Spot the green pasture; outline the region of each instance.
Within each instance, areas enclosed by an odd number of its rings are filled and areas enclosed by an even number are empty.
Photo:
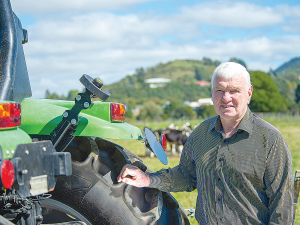
[[[293,170],[300,170],[300,116],[293,117],[291,116],[286,117],[284,116],[277,116],[273,117],[263,118],[275,126],[282,134],[286,140],[288,144],[291,151],[293,162]],[[143,143],[139,141],[131,141],[111,140],[114,142],[128,149],[136,154],[141,157],[144,163],[151,168],[156,171],[163,168],[173,167],[177,165],[179,161],[179,157],[176,155],[172,157],[168,156],[169,165],[164,165],[156,158],[145,157],[145,148]],[[195,209],[196,199],[197,195],[196,190],[192,192],[171,193],[184,209]],[[134,124],[142,129],[145,127],[149,127],[153,129],[165,128],[172,122],[180,127],[187,121],[165,121],[161,122],[146,122]],[[295,224],[300,225],[300,206],[296,214]],[[189,217],[191,224],[194,225],[198,224],[194,217]],[[190,121],[192,127],[193,127],[201,122],[200,120]]]

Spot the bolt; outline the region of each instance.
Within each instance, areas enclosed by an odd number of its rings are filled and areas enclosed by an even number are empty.
[[[27,174],[29,172],[27,171],[29,170],[25,169],[21,171],[21,174]]]
[[[28,156],[29,155],[29,151],[27,150],[25,150],[25,152]]]
[[[89,107],[89,103],[88,102],[84,102],[84,107],[87,108]]]
[[[11,150],[11,153],[14,154],[14,150]]]
[[[78,101],[80,101],[81,100],[81,96],[79,95],[77,95],[75,99]]]
[[[71,122],[71,124],[75,125],[76,123],[76,119],[72,119]]]
[[[38,215],[37,217],[36,215],[36,221],[38,222],[42,222],[43,220],[43,216],[42,215]],[[75,223],[76,223],[76,222],[75,221]]]
[[[46,151],[46,147],[43,147],[43,151]]]
[[[6,154],[8,157],[10,153],[7,149]]]
[[[96,87],[100,89],[103,85],[102,81],[100,79],[96,78],[91,82],[96,86]]]
[[[63,114],[63,117],[67,117],[68,116],[68,112],[65,111]]]

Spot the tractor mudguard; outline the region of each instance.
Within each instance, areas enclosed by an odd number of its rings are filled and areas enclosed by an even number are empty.
[[[19,128],[11,128],[13,129],[1,130],[0,141],[0,150],[2,150],[2,154],[0,154],[1,155],[3,155],[3,159],[7,159],[12,158],[16,148],[19,144],[24,144],[33,142],[29,135]]]
[[[95,101],[89,108],[82,111],[78,116],[79,124],[76,129],[74,136],[85,136],[106,138],[111,139],[134,140],[142,139],[142,134],[140,129],[132,125],[125,122],[112,122],[110,118],[110,102]],[[62,114],[73,107],[74,101],[55,100],[43,99],[25,99],[22,103],[22,122],[20,128],[29,134],[34,135],[49,135],[57,126],[62,120]]]

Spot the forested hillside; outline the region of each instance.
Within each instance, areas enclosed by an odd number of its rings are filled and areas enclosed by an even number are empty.
[[[292,105],[294,109],[298,109],[299,107],[300,95],[299,79],[300,75],[300,58],[294,58],[279,67],[275,70],[269,72],[269,76],[271,76],[274,80],[279,89],[279,90],[283,97],[287,99]]]
[[[105,88],[109,90],[112,96],[110,100],[125,102],[130,98],[139,99],[143,102],[143,99],[151,99],[156,98],[168,100],[172,98],[183,101],[195,101],[201,98],[210,97],[210,86],[201,86],[195,82],[198,80],[210,81],[212,72],[221,62],[216,61],[214,62],[209,59],[205,58],[201,61],[197,60],[177,60],[163,64],[161,63],[156,66],[144,70],[143,68],[136,69],[136,73],[132,75],[129,75],[120,81],[111,85],[107,85]],[[150,88],[149,84],[144,81],[149,78],[167,78],[172,79],[172,82],[165,84],[164,87],[158,88]]]
[[[177,118],[194,118],[198,116],[204,117],[213,115],[214,111],[212,106],[205,106],[193,109],[189,106],[189,102],[196,101],[200,98],[211,98],[211,92],[210,82],[213,71],[220,63],[219,61],[214,61],[208,58],[204,58],[201,60],[177,60],[163,64],[163,62],[155,66],[147,68],[138,68],[134,74],[128,75],[120,81],[110,85],[105,85],[102,89],[107,89],[111,94],[109,101],[124,103],[127,107],[127,116],[136,119],[165,119],[170,117]],[[300,58],[295,58],[273,71],[267,73],[260,71],[250,71],[254,91],[251,101],[250,107],[253,111],[264,112],[276,112],[281,111],[286,112],[299,109],[300,93],[299,78],[300,74]],[[71,90],[68,97],[58,96],[54,93],[52,94],[48,91],[46,94],[46,98],[74,99],[78,91]],[[166,78],[170,81],[151,85],[150,78]],[[243,60],[231,57],[230,61],[235,61],[247,67]]]
[[[274,71],[277,77],[278,76],[283,76],[294,77],[298,79],[298,78],[300,75],[300,57],[298,58],[294,58],[290,60],[291,61],[285,63]]]

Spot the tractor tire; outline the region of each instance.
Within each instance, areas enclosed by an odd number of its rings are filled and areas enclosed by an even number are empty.
[[[184,212],[173,197],[169,194],[152,188],[139,188],[122,183],[117,183],[117,178],[122,168],[126,164],[132,164],[147,172],[152,172],[142,162],[140,158],[122,147],[106,140],[98,138],[76,137],[65,151],[71,152],[72,158],[72,176],[58,177],[54,192],[49,192],[52,196],[50,200],[41,201],[44,214],[44,219],[43,224],[50,223],[67,222],[66,219],[59,221],[54,220],[58,211],[65,213],[68,218],[74,218],[69,221],[81,221],[91,225],[97,225],[101,224],[108,225],[120,224],[129,225],[144,225],[148,224],[159,225],[165,225],[190,224]],[[55,202],[61,207],[55,207]]]

